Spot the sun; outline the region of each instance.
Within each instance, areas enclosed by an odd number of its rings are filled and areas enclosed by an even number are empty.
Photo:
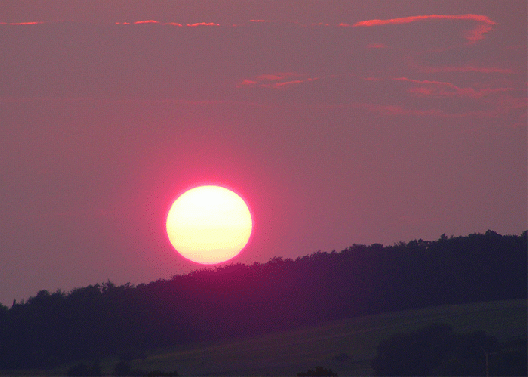
[[[228,260],[236,256],[246,245],[250,237],[252,229],[252,221],[251,214],[247,205],[242,198],[232,191],[223,187],[211,185],[207,185],[190,189],[176,199],[169,210],[166,222],[166,227],[169,240],[175,249],[184,257],[192,261],[204,264],[217,264]]]

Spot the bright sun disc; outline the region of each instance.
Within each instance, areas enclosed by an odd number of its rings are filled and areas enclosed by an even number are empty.
[[[204,264],[214,264],[226,261],[236,256],[246,245],[251,234],[252,222],[250,211],[242,198],[233,192],[223,187],[209,185],[190,189],[180,196],[172,205],[167,216],[166,227],[169,240],[175,249],[183,256],[192,261]]]

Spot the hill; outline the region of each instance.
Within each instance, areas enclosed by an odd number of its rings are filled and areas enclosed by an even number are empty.
[[[157,351],[145,358],[133,360],[130,364],[133,369],[171,371],[177,370],[182,375],[295,375],[299,372],[319,366],[330,368],[339,375],[372,375],[370,364],[376,353],[376,347],[380,341],[388,338],[393,334],[411,332],[428,325],[442,323],[451,325],[456,332],[466,333],[481,330],[503,342],[518,337],[526,339],[527,331],[526,326],[527,300],[510,300],[456,305],[448,305],[340,320],[330,321],[320,325],[268,334],[257,337],[191,344],[187,346]],[[118,359],[107,359],[101,364],[104,371],[111,372]],[[56,369],[56,373],[65,373],[67,368]]]
[[[294,260],[277,257],[264,264],[256,263],[250,266],[237,264],[211,269],[206,269],[147,284],[116,286],[110,282],[75,289],[67,293],[41,291],[26,302],[16,303],[10,308],[0,307],[0,369],[18,370],[31,368],[48,369],[79,360],[98,360],[111,355],[125,359],[151,354],[156,349],[179,346],[185,349],[192,344],[209,344],[230,339],[244,339],[285,331],[293,331],[333,321],[437,306],[527,298],[527,231],[520,236],[499,234],[490,230],[484,234],[474,234],[464,237],[442,237],[436,241],[416,240],[391,246],[373,245],[354,245],[340,252],[317,253]]]

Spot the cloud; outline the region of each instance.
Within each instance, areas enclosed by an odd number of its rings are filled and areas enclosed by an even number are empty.
[[[220,26],[219,24],[211,22],[209,23],[204,22],[194,23],[189,23],[184,25],[180,23],[172,22],[162,22],[154,20],[145,20],[141,21],[137,21],[131,23],[133,24],[135,25],[142,24],[153,24],[166,25],[180,27],[186,26],[189,27],[210,26]],[[118,24],[122,24],[129,25],[130,23],[126,22],[121,23],[117,22],[115,23]]]
[[[320,78],[307,77],[307,75],[290,72],[282,72],[284,73],[265,74],[257,76],[251,79],[246,79],[237,85],[237,87],[257,87],[255,86],[262,87],[278,89],[285,88],[293,85],[297,85],[312,81],[318,80]]]
[[[496,23],[484,15],[467,14],[463,15],[422,15],[400,18],[388,19],[384,20],[376,19],[361,21],[351,25],[353,27],[369,27],[383,25],[392,25],[405,24],[420,21],[436,19],[462,20],[478,22],[477,27],[469,31],[465,34],[465,38],[472,43],[473,43],[484,38],[484,34],[490,31]],[[349,24],[341,24],[338,26],[350,26]]]
[[[157,24],[161,23],[159,21],[151,20],[145,20],[143,21],[135,21],[134,24]]]
[[[431,80],[416,80],[405,77],[400,77],[392,79],[395,81],[407,81],[415,84],[419,84],[419,86],[407,90],[411,93],[428,96],[426,95],[450,97],[454,96],[459,97],[467,97],[476,99],[481,98],[487,95],[495,93],[510,91],[513,89],[511,88],[488,88],[477,90],[470,88],[462,88],[448,82],[443,82]]]
[[[45,22],[39,21],[32,21],[30,22],[22,22],[16,23],[0,22],[0,25],[33,25],[42,24]]]
[[[480,15],[466,14],[468,15],[424,15],[383,20],[376,19],[372,20],[361,21],[354,24],[341,23],[332,25],[327,23],[322,23],[303,24],[293,21],[290,24],[303,27],[368,27],[382,25],[404,24],[419,21],[434,19],[440,19],[463,20],[477,22],[478,26],[470,30],[465,34],[465,38],[472,43],[484,38],[484,34],[490,31],[495,23],[486,16]],[[212,22],[204,22],[188,23],[184,24],[176,22],[163,22],[156,20],[151,19],[147,20],[141,20],[125,22],[115,22],[116,25],[135,25],[150,24],[165,25],[181,27],[185,26],[187,27],[222,26],[218,23]],[[24,22],[12,23],[0,22],[0,25],[31,25],[49,23],[41,21]],[[277,24],[268,20],[260,19],[251,19],[244,25],[257,24]],[[387,46],[379,43],[372,43],[368,48],[383,48]],[[234,24],[230,25],[221,25],[225,27],[235,27],[242,26],[245,24]]]
[[[181,27],[185,26],[189,27],[208,26],[220,26],[220,24],[212,22],[207,23],[203,22],[183,24],[175,22],[162,22],[155,20],[137,20],[139,21],[127,22],[115,22],[115,25],[139,25],[150,24],[165,25]],[[10,22],[0,22],[0,25],[18,26],[19,25],[34,25],[56,23],[62,23],[60,22],[55,22],[33,21],[28,22],[20,22],[16,23]]]
[[[402,18],[398,18],[382,20],[376,19],[358,22],[353,25],[354,27],[363,26],[371,26],[391,24],[403,24],[418,21],[429,19],[460,19],[471,20],[491,24],[495,24],[495,22],[491,20],[486,16],[482,15],[467,14],[465,15],[424,15],[414,16]]]
[[[210,23],[200,22],[199,23],[187,24],[186,25],[186,26],[191,27],[208,26],[220,26],[219,24],[211,22]]]

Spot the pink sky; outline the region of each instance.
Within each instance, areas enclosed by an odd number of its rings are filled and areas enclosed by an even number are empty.
[[[2,178],[0,214],[0,302],[4,304],[34,295],[41,289],[66,290],[110,280],[116,283],[144,283],[201,268],[174,253],[165,234],[164,221],[171,202],[184,190],[205,182],[231,187],[248,201],[256,224],[249,245],[233,262],[265,262],[276,255],[291,259],[318,251],[339,251],[355,243],[393,243],[420,238],[431,240],[447,235],[464,235],[491,229],[504,234],[518,234],[527,229],[527,50],[525,1],[244,1],[196,1],[165,2],[83,1],[0,1],[0,72],[0,174]]]

